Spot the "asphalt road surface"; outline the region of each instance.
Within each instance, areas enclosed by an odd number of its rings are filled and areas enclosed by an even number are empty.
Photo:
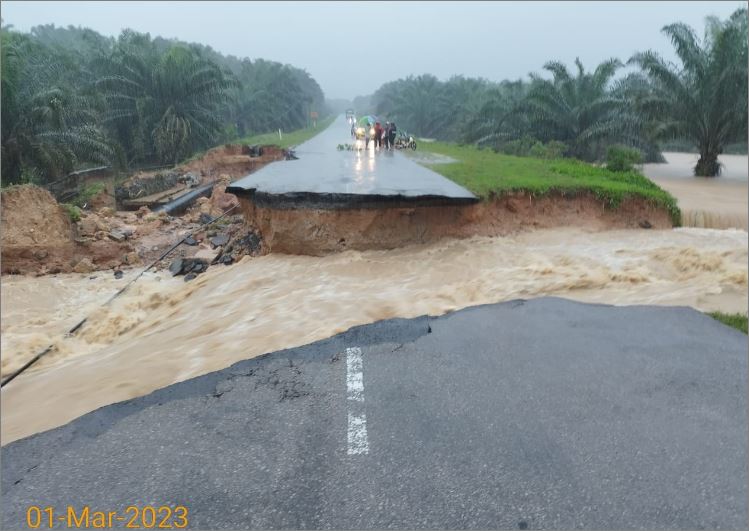
[[[186,505],[190,528],[598,528],[747,528],[747,337],[690,308],[592,306],[551,297],[464,309],[442,317],[386,321],[353,329],[324,341],[238,363],[232,367],[159,390],[148,396],[97,410],[62,427],[15,442],[2,449],[2,528],[25,529],[28,506],[52,507],[57,516],[68,506],[123,513],[127,505]]]
[[[446,178],[412,161],[396,151],[374,151],[373,143],[369,150],[357,151],[337,151],[338,144],[354,143],[350,136],[350,127],[344,117],[340,115],[328,128],[298,147],[295,151],[300,160],[274,162],[233,183],[226,191],[239,194],[256,193],[262,196],[285,196],[297,200],[294,204],[298,208],[298,200],[313,196],[333,202],[338,201],[346,205],[363,199],[384,201],[397,199],[423,202],[427,199],[440,200],[440,204],[458,204],[476,202],[476,197],[469,191]]]

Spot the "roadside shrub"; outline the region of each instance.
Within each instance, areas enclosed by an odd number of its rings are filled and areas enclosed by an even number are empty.
[[[523,137],[503,143],[498,147],[497,151],[508,155],[521,156],[528,156],[532,147],[538,142],[535,138],[528,136],[523,136]]]
[[[739,313],[729,314],[721,312],[710,312],[708,315],[721,322],[736,329],[741,331],[745,334],[747,334],[749,329],[747,314],[743,314]]]
[[[635,165],[640,163],[642,159],[640,151],[635,149],[619,146],[611,146],[607,149],[606,162],[607,169],[617,172],[626,172],[635,171]]]
[[[534,144],[530,149],[528,155],[535,158],[548,159],[555,159],[562,158],[567,148],[565,143],[558,141],[551,141],[545,144],[539,141]]]
[[[544,159],[555,159],[562,158],[567,150],[567,145],[559,141],[551,141],[545,144],[531,136],[525,136],[518,139],[512,140],[499,145],[495,151],[505,154],[523,157],[530,157]]]
[[[77,206],[72,204],[66,203],[62,203],[61,205],[68,215],[72,222],[76,222],[80,221],[81,217],[81,209]]]
[[[83,208],[88,204],[91,199],[102,191],[107,187],[102,183],[92,183],[85,186],[79,193],[74,200],[73,204],[78,207]]]

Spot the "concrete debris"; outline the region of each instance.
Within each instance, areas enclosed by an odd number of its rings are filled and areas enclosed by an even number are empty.
[[[169,269],[173,276],[176,276],[182,274],[194,273],[198,274],[207,270],[209,263],[206,259],[193,257],[194,258],[178,258],[173,261],[170,266]]]
[[[259,234],[253,231],[250,231],[242,236],[233,238],[229,244],[225,245],[217,258],[212,262],[228,265],[247,255],[252,256],[256,256],[261,253],[262,245],[262,240]]]
[[[220,253],[220,248],[215,249],[201,248],[194,256],[194,258],[203,259],[207,261],[208,263],[212,263]]]
[[[125,240],[126,238],[125,234],[117,230],[113,230],[108,233],[109,238],[115,241],[120,242]]]
[[[219,247],[227,244],[229,240],[229,236],[225,234],[220,234],[215,236],[210,239],[211,244],[215,247]]]
[[[183,265],[183,261],[185,261],[181,258],[177,258],[170,264],[169,269],[173,276],[175,276],[181,273],[182,271]]]

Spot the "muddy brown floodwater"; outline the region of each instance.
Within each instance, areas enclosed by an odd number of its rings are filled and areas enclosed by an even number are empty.
[[[721,176],[714,178],[694,177],[692,170],[699,157],[697,154],[664,152],[663,155],[667,162],[662,164],[645,164],[643,170],[644,174],[675,197],[682,212],[682,225],[690,227],[719,228],[735,228],[748,230],[749,191],[747,175],[749,171],[749,158],[745,155],[721,155],[718,160],[723,166]]]
[[[577,228],[537,230],[509,237],[450,240],[386,251],[351,251],[320,257],[273,254],[243,261],[230,267],[216,266],[189,284],[164,272],[145,275],[107,309],[97,306],[124,284],[103,275],[63,275],[43,278],[4,277],[2,285],[2,372],[6,375],[51,341],[59,350],[2,389],[2,444],[57,426],[104,405],[143,395],[158,388],[219,369],[263,353],[310,343],[359,325],[390,318],[440,314],[472,305],[553,294],[582,301],[621,304],[689,305],[702,310],[747,311],[747,232],[705,229],[589,231]],[[69,327],[90,312],[90,320],[73,338],[61,338]]]

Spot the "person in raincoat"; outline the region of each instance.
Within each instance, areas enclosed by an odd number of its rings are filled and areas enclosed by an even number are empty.
[[[372,135],[371,133],[372,129],[369,123],[368,123],[364,125],[365,145],[365,149],[368,149],[368,145],[370,141]]]
[[[375,124],[374,129],[374,139],[375,149],[381,147],[381,143],[383,131],[383,129],[379,121],[378,120]]]
[[[396,125],[395,122],[391,122],[388,131],[389,143],[392,149],[394,148],[397,131]]]

